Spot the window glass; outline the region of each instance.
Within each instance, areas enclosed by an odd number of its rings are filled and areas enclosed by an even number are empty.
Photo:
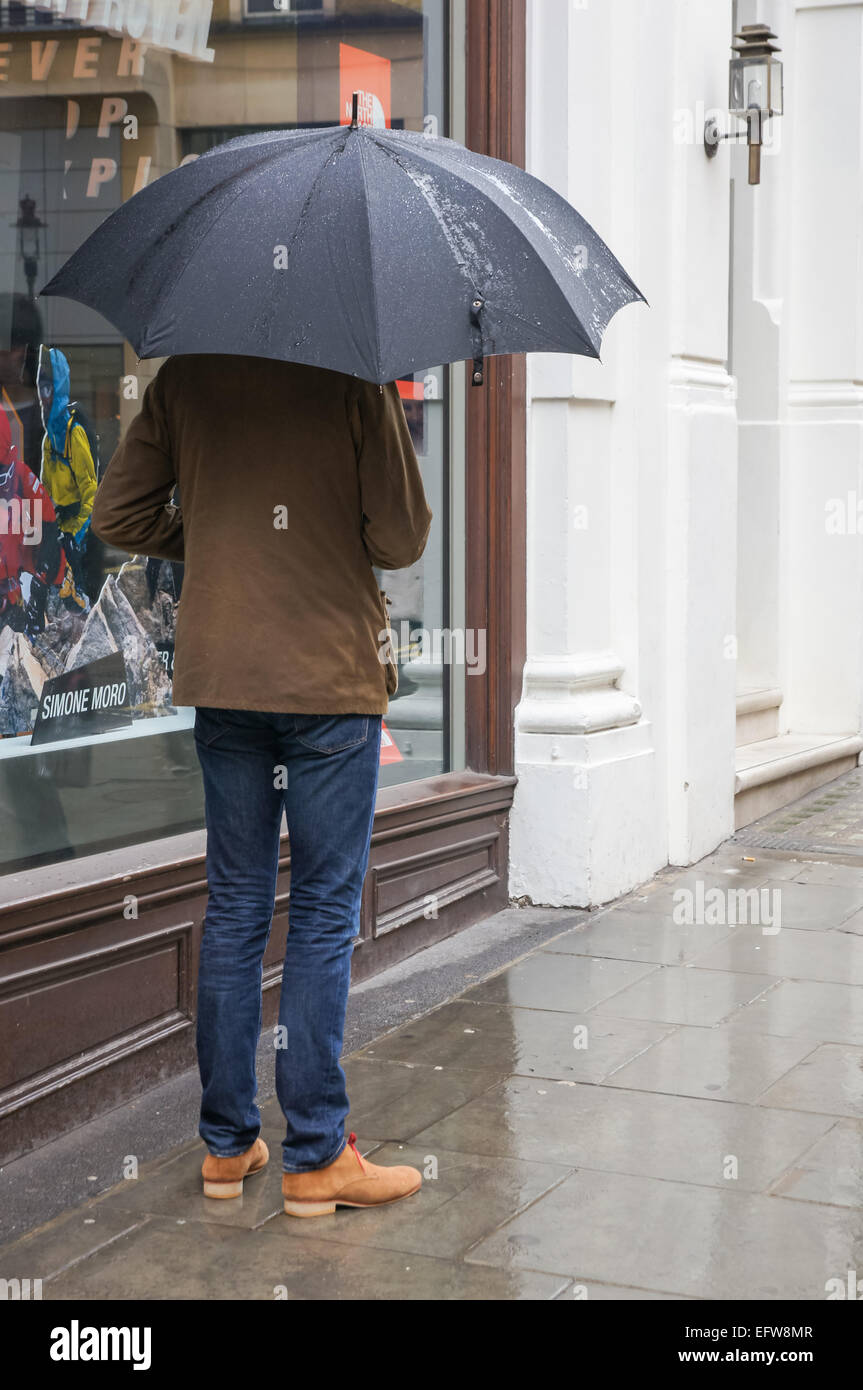
[[[69,300],[38,298],[37,291],[113,209],[165,172],[234,136],[267,129],[342,123],[350,119],[351,93],[359,90],[362,121],[445,134],[453,127],[450,96],[451,6],[442,0],[137,0],[57,0],[52,4],[0,2],[0,872],[197,829],[204,824],[201,783],[191,730],[194,712],[170,703],[175,617],[184,567],[106,547],[87,525],[95,488],[159,361],[142,361],[101,316]],[[452,448],[453,372],[442,367],[398,383],[435,519],[425,556],[407,571],[377,575],[388,595],[401,682],[385,722],[381,786],[450,770],[459,739],[452,720],[449,510],[463,460]]]

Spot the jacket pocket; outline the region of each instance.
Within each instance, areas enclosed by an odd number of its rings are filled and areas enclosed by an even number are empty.
[[[388,607],[392,601],[383,590],[379,590],[381,611],[383,617],[384,627],[379,634],[379,643],[386,645],[379,645],[378,652],[379,658],[385,666],[386,682],[386,691],[388,696],[394,695],[398,688],[398,669],[393,650],[392,639],[392,631],[390,623]]]

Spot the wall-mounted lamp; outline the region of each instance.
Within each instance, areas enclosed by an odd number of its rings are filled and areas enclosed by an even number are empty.
[[[731,115],[747,123],[746,137],[749,148],[749,184],[760,184],[761,154],[764,122],[771,117],[783,114],[783,64],[772,55],[782,50],[773,41],[777,37],[766,24],[743,25],[732,46],[736,54],[730,63],[729,110]],[[708,158],[714,158],[721,140],[739,138],[735,135],[720,134],[715,117],[705,121],[704,144]]]

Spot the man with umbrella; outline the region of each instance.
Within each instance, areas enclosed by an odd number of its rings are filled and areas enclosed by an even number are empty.
[[[283,808],[287,816],[291,856],[289,927],[276,1046],[276,1086],[288,1127],[282,1153],[284,1209],[296,1217],[331,1213],[337,1203],[369,1207],[415,1193],[422,1179],[413,1167],[379,1167],[364,1160],[343,1130],[349,1106],[340,1059],[353,945],[370,845],[378,776],[382,717],[388,706],[386,604],[371,567],[394,570],[413,564],[424,551],[432,519],[396,384],[380,386],[316,367],[245,356],[193,355],[169,358],[145,392],[142,408],[107,468],[91,514],[93,532],[119,548],[186,564],[177,620],[173,699],[196,708],[195,736],[205,787],[209,897],[200,959],[197,1041],[203,1091],[200,1131],[209,1151],[203,1166],[204,1194],[222,1199],[241,1195],[244,1177],[261,1170],[269,1157],[260,1135],[255,1059],[261,1026],[262,961],[273,913]]]
[[[197,706],[196,733],[206,789],[210,896],[203,947],[198,1038],[204,1090],[205,1191],[233,1196],[266,1159],[254,1101],[254,1051],[260,1025],[260,963],[272,910],[283,801],[291,839],[290,923],[280,1019],[286,1047],[277,1060],[277,1091],[288,1121],[283,1184],[286,1210],[300,1216],[394,1200],[419,1188],[419,1172],[367,1165],[341,1131],[347,1105],[339,1057],[350,954],[371,830],[380,730],[388,690],[386,605],[371,568],[400,569],[421,556],[431,520],[394,379],[443,363],[470,359],[472,385],[483,387],[485,356],[549,350],[598,357],[604,331],[619,308],[644,298],[607,246],[575,209],[528,173],[434,136],[363,125],[355,92],[351,125],[240,136],[159,179],[107,218],[42,291],[73,298],[106,315],[143,358],[172,356],[159,373],[96,498],[92,530],[114,544],[187,563],[177,629],[173,699]],[[179,481],[183,513],[170,500]]]

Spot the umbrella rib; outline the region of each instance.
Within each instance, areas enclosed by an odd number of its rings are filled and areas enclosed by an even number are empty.
[[[257,179],[267,173],[270,165],[282,157],[282,152],[269,156],[251,169],[247,168],[223,180],[206,191],[194,206],[198,207],[214,194],[235,178],[239,181],[251,172],[252,176],[218,212],[204,231],[194,250],[194,255],[190,255],[174,280],[158,299],[151,322],[171,295],[175,294],[195,255],[199,254],[201,247],[221,220],[240,198]],[[298,225],[318,184],[330,162],[328,159],[315,180],[298,219]],[[191,209],[185,209],[183,214],[187,216]]]
[[[480,292],[474,280],[468,263],[456,245],[450,229],[447,225],[441,209],[436,204],[425,187],[415,179],[410,169],[395,152],[382,143],[378,143],[378,148],[394,162],[410,180],[422,195],[439,225],[456,262],[469,281],[475,296]]]
[[[415,150],[415,157],[423,162],[432,170],[437,170],[442,168],[449,174],[470,187],[482,198],[490,203],[500,212],[506,215],[506,210],[494,199],[486,188],[478,185],[474,178],[467,177],[465,172],[448,164],[438,163],[420,150]],[[591,354],[599,355],[597,345],[592,342],[580,320],[577,310],[567,300],[565,291],[552,266],[544,260],[540,260],[570,314],[578,318],[578,337],[590,350]],[[397,151],[389,147],[381,136],[376,135],[378,147],[392,159],[410,178],[411,174],[402,161]],[[536,255],[536,248],[530,241],[524,229],[514,220],[510,218],[510,224],[527,247]],[[492,184],[492,187],[498,186],[499,190],[506,193],[509,198],[517,207],[521,207],[529,217],[529,211],[520,204],[514,194],[503,185]],[[632,288],[638,298],[644,298],[624,270],[620,267],[621,276]],[[465,168],[469,173],[477,175],[481,178],[488,178],[483,169],[466,165]],[[608,320],[609,323],[618,310],[614,310]],[[446,239],[452,244],[448,234]],[[600,341],[605,328],[599,336]],[[512,317],[521,318],[517,314]],[[416,181],[412,180],[417,187]],[[522,319],[523,322],[530,322]]]
[[[374,271],[375,258],[373,249],[372,222],[370,208],[368,180],[362,139],[360,142],[360,165],[363,181],[368,237],[370,279],[374,325],[374,339],[376,375],[379,381],[382,375],[380,328],[376,282]]]
[[[336,158],[344,151],[348,138],[346,134],[340,145],[332,151],[330,155],[315,177],[296,220],[296,225],[292,234],[288,254],[289,261],[291,252],[298,236],[304,219],[315,195],[318,190],[327,171],[331,166]]]
[[[418,190],[430,209],[441,230],[457,266],[471,287],[471,299],[481,297],[482,293],[477,286],[469,264],[460,251],[445,220],[442,211],[425,187],[414,178],[410,170],[397,155],[377,140],[376,146],[396,164]],[[371,222],[369,237],[371,246]],[[486,341],[483,334],[483,347]],[[365,205],[369,206],[367,197]],[[365,179],[365,164],[363,170]]]
[[[278,157],[278,152],[264,154],[253,164],[220,177],[196,197],[194,202],[177,209],[169,225],[154,233],[156,238],[146,246],[127,273],[126,290],[131,289],[135,281],[143,272],[154,252],[172,233],[183,219],[233,182],[261,167],[262,161],[267,165]],[[54,294],[77,300],[94,308],[98,307],[65,285],[71,271],[74,275],[76,264],[83,248],[79,248],[43,288],[42,294]],[[109,238],[113,228],[122,225],[126,231],[126,224],[117,220],[131,217],[130,210],[135,199],[129,199],[96,229],[86,244],[95,247],[101,238]],[[280,133],[282,140],[266,143],[283,144],[288,136],[304,136],[303,144],[312,143],[312,137],[323,135],[322,131],[298,130]],[[164,180],[160,179],[141,191],[135,198],[146,200]],[[159,305],[180,281],[182,265],[170,288],[163,291],[159,298]],[[222,154],[227,146],[220,146],[201,157],[203,161]],[[178,168],[163,177],[167,181],[183,176],[183,172]],[[126,330],[116,317],[107,316],[126,335]],[[236,142],[226,142],[234,148],[249,137],[240,137]],[[106,313],[102,307],[96,311]]]
[[[302,229],[303,222],[315,196],[319,189],[327,172],[331,168],[338,156],[344,152],[347,142],[349,131],[346,131],[344,137],[338,146],[334,148],[314,178],[297,216],[295,226],[288,247],[287,256],[289,265],[293,249]],[[272,318],[272,309],[268,317],[268,325]]]
[[[493,176],[487,165],[501,165],[505,170],[508,166],[503,161],[487,158],[465,148],[466,160],[461,161],[462,167],[470,173],[497,188],[524,211],[526,215],[546,236],[554,245],[556,237],[537,215],[520,201],[515,190],[509,187],[504,178]],[[597,237],[612,259],[621,282],[629,286],[633,296],[627,303],[640,302],[648,303],[643,294],[598,232],[582,218],[587,230]],[[458,167],[454,168],[445,162],[453,155],[449,148],[440,150],[441,165],[483,194],[483,189],[477,185],[473,178],[465,178]],[[547,192],[551,194],[572,213],[578,211],[552,189],[548,187]],[[528,171],[513,165],[519,174],[530,178]],[[446,146],[455,142],[445,141]],[[455,146],[458,150],[464,147]]]
[[[441,228],[456,261],[471,285],[474,297],[479,296],[485,299],[485,293],[476,283],[468,263],[455,245],[440,209],[436,208],[426,189],[414,178],[410,170],[396,152],[379,141],[378,146],[407,176],[426,200]],[[550,267],[545,261],[539,260],[571,315],[575,316],[576,312],[566,298],[564,291]],[[456,170],[446,170],[471,187],[482,198],[488,201],[499,210],[503,211],[490,195],[470,180],[465,178]],[[577,336],[592,353],[598,355],[596,347],[586,335],[579,320]],[[537,250],[528,239],[523,229],[510,219],[510,225],[535,255]],[[542,327],[506,310],[508,315],[534,328]],[[425,160],[431,169],[441,168],[432,161]]]

